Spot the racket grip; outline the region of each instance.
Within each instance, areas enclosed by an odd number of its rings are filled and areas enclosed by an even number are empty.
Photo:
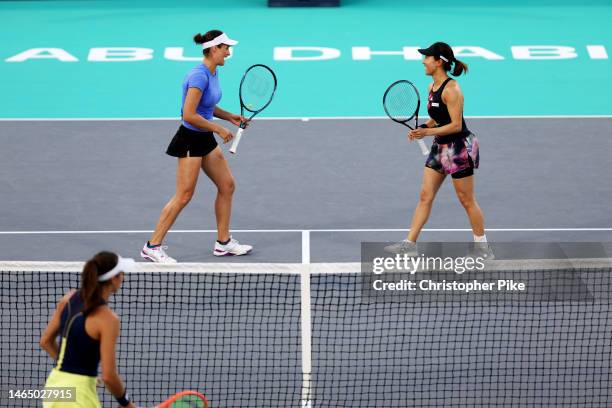
[[[418,139],[417,141],[421,150],[423,155],[429,155],[430,152],[428,148],[422,139]]]
[[[235,136],[231,147],[229,151],[231,152],[229,153],[235,154],[237,150],[238,145],[242,136],[242,134],[244,130],[243,128],[239,128]]]

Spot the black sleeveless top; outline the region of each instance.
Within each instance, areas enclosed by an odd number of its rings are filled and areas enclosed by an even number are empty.
[[[442,101],[442,94],[444,89],[448,82],[452,80],[452,78],[447,78],[441,85],[438,90],[434,91],[433,86],[429,94],[427,108],[430,119],[431,117],[438,125],[438,127],[446,125],[451,123],[451,120],[447,105]],[[435,142],[445,144],[469,136],[470,132],[467,128],[464,118],[462,116],[462,130],[458,133],[435,137]]]
[[[100,342],[90,337],[85,330],[85,324],[86,318],[83,314],[84,303],[78,291],[69,299],[62,312],[60,326],[61,343],[56,368],[64,372],[95,377],[98,371],[98,366],[100,359]]]

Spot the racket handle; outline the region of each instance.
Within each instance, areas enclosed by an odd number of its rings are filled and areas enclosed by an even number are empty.
[[[244,130],[243,128],[239,128],[235,136],[231,147],[229,151],[231,152],[229,153],[235,154],[239,143],[242,136],[242,134]]]
[[[422,139],[418,139],[417,141],[421,150],[423,155],[429,155],[430,152],[428,148]]]

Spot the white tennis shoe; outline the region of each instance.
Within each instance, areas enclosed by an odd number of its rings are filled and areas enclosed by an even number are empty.
[[[418,256],[417,243],[406,240],[401,241],[384,247],[384,251],[389,253],[396,254],[404,254],[410,257],[414,257]]]
[[[213,254],[216,256],[235,256],[246,255],[252,251],[253,247],[249,245],[242,245],[236,240],[230,237],[230,241],[225,245],[220,244],[217,240],[215,243]]]
[[[487,261],[494,260],[495,258],[494,252],[487,242],[474,242],[471,250],[467,257],[476,258],[482,258]]]
[[[157,263],[166,263],[168,264],[173,263],[177,263],[177,260],[168,256],[165,250],[168,246],[156,246],[152,248],[145,244],[141,252],[141,257],[149,261]]]

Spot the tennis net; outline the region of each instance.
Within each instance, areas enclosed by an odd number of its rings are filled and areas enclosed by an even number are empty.
[[[608,259],[571,268],[590,293],[582,298],[532,301],[426,298],[416,301],[365,300],[359,264],[184,264],[172,265],[138,264],[138,271],[127,275],[122,288],[111,300],[111,305],[122,320],[121,335],[117,346],[119,370],[138,406],[151,406],[184,389],[196,390],[206,394],[212,407],[408,407],[503,407],[530,406],[603,407],[612,404],[612,308],[610,302],[612,270]],[[54,363],[38,346],[39,338],[58,299],[69,289],[78,287],[81,263],[37,263],[1,262],[0,266],[1,406],[39,406],[37,400],[7,400],[7,390],[40,389]],[[557,271],[554,264],[500,263],[498,269],[531,274],[530,284],[551,286],[550,276],[541,271]],[[103,407],[116,405],[111,396],[99,389]]]

